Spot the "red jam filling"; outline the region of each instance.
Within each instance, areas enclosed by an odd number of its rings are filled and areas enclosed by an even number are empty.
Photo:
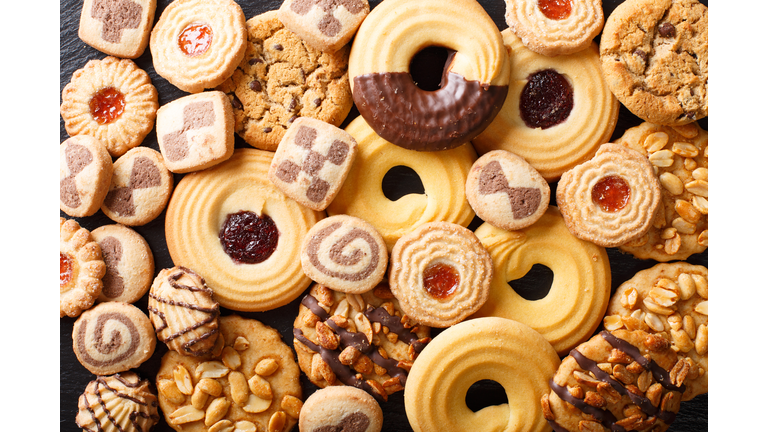
[[[206,52],[212,43],[213,31],[209,25],[202,23],[194,23],[189,25],[179,34],[178,43],[179,47],[184,54],[191,57],[197,56]]]
[[[442,300],[450,297],[456,290],[460,281],[460,276],[454,267],[443,263],[439,263],[428,266],[423,273],[423,285],[428,294],[434,298]]]
[[[90,112],[93,118],[100,124],[107,124],[112,122],[119,118],[124,111],[125,105],[125,97],[121,92],[113,87],[107,87],[98,91],[91,99],[89,103]]]
[[[570,14],[572,8],[570,0],[538,0],[538,6],[541,12],[548,18],[554,20],[559,20],[567,18]]]
[[[519,104],[521,118],[528,127],[546,129],[564,122],[569,116],[573,108],[573,88],[564,76],[552,69],[546,69],[529,75],[527,82],[522,91]]]
[[[277,247],[279,232],[272,218],[266,215],[259,216],[255,213],[248,211],[242,211],[227,215],[219,234],[219,238],[224,250],[233,261],[239,264],[255,264],[263,262],[271,256]]]
[[[592,200],[606,212],[615,212],[620,210],[628,204],[630,197],[631,191],[629,186],[624,179],[618,176],[610,176],[600,179],[592,190]]]
[[[60,286],[64,286],[69,283],[72,279],[73,275],[73,267],[71,258],[66,254],[60,252]]]

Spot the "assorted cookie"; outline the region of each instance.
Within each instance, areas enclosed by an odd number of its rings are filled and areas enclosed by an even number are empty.
[[[81,227],[76,220],[60,217],[60,316],[77,317],[84,310],[90,308],[103,289],[102,279],[106,271],[106,266],[103,260],[100,246],[92,237],[90,232],[86,229]]]
[[[82,217],[94,215],[99,209],[108,191],[112,177],[113,167],[112,159],[103,143],[97,139],[87,135],[76,135],[61,143],[60,148],[60,210],[73,217]]]
[[[347,386],[330,386],[314,392],[305,402],[300,413],[299,422],[299,432],[332,431],[380,432],[383,424],[383,412],[377,401],[368,393],[355,387]]]
[[[97,301],[115,301],[129,303],[133,303],[140,299],[150,288],[155,268],[153,254],[147,242],[142,236],[132,229],[119,224],[101,226],[91,232],[93,239],[99,244],[106,267],[106,271],[102,279],[103,289]]]
[[[140,378],[135,372],[130,371],[107,376],[100,376],[88,383],[83,393],[78,400],[78,413],[75,420],[78,426],[85,431],[124,431],[149,432],[159,420],[157,394],[149,380]]]
[[[157,4],[157,0],[84,0],[80,18],[78,35],[83,42],[109,55],[124,58],[135,59],[143,53],[148,43]]]
[[[359,27],[370,11],[370,7],[367,0],[348,0],[336,2],[330,2],[318,0],[284,0],[278,12],[278,18],[289,30],[295,33],[304,40],[306,44],[321,51],[330,52],[337,51],[351,40]]]

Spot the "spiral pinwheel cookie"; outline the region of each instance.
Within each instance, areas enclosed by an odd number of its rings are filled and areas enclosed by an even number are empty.
[[[102,258],[102,253],[98,243],[94,241],[89,231],[81,226],[74,220],[60,217],[60,317],[68,316],[76,317],[84,310],[90,308],[102,291],[103,285],[101,280],[105,273],[106,266]]]
[[[390,288],[408,316],[420,323],[434,327],[444,328],[456,324],[476,312],[487,301],[494,270],[490,255],[471,231],[459,225],[445,222],[431,222],[420,226],[410,233],[400,238],[393,248],[390,263],[389,280]]]
[[[77,135],[66,140],[60,146],[60,209],[70,216],[77,217],[91,216],[98,211],[108,191],[112,177],[113,167],[112,159],[103,144],[95,138],[85,135]]]
[[[617,122],[619,111],[619,104],[602,77],[597,44],[593,43],[590,47],[577,53],[553,58],[538,54],[525,47],[520,39],[508,28],[502,31],[504,43],[510,57],[511,67],[510,88],[502,109],[493,121],[472,143],[480,155],[492,150],[503,149],[522,157],[531,165],[549,182],[556,181],[563,172],[590,159],[601,145],[609,141]]]
[[[154,257],[148,243],[142,236],[132,229],[119,224],[101,226],[91,233],[95,241],[99,243],[106,266],[106,273],[102,279],[103,289],[98,301],[119,301],[129,303],[133,303],[138,300],[149,290],[154,272]]]
[[[346,294],[315,284],[307,295],[302,299],[298,315],[294,323],[293,336],[299,365],[312,383],[322,388],[333,385],[349,385],[365,390],[380,402],[385,402],[390,394],[403,390],[410,367],[430,340],[430,328],[417,323],[405,314],[385,283],[363,294]]]
[[[77,425],[85,431],[92,432],[149,432],[159,420],[157,396],[151,385],[149,380],[142,379],[134,372],[129,371],[109,376],[101,376],[88,383],[84,392],[78,400],[78,413],[76,419]]]
[[[126,303],[118,302],[104,302],[82,313],[74,325],[72,334],[73,344],[73,349],[80,363],[94,375],[107,375],[137,367],[153,355],[156,344],[156,338],[149,318],[137,307]]]
[[[663,336],[669,340],[672,348],[691,368],[689,381],[682,400],[688,400],[708,391],[708,271],[706,267],[680,262],[675,263],[660,263],[649,269],[640,271],[628,281],[620,285],[610,301],[603,323],[605,328],[611,331],[624,328],[631,330],[641,330]]]
[[[643,154],[629,148],[616,144],[604,144],[599,149],[594,158],[587,162],[577,166],[563,174],[557,186],[557,203],[568,228],[575,236],[604,247],[616,247],[636,239],[648,232],[654,219],[661,200],[661,187],[651,164]]]
[[[360,389],[349,386],[329,386],[314,392],[305,402],[300,413],[299,424],[299,431],[313,432],[318,431],[380,432],[383,424],[383,413],[379,404],[371,395]]]
[[[152,30],[150,41],[150,49],[155,70],[161,76],[180,89],[190,93],[198,93],[206,89],[214,88],[230,77],[245,55],[246,43],[245,17],[239,5],[232,0],[175,0],[166,7]]]
[[[71,80],[63,89],[60,110],[67,132],[71,136],[83,134],[93,136],[101,141],[112,156],[116,157],[141,144],[143,140],[153,127],[158,107],[157,91],[151,82],[147,73],[136,66],[132,60],[110,57],[99,60],[90,60],[85,66],[74,73]]]
[[[144,51],[148,43],[157,4],[157,0],[85,0],[81,11],[78,35],[82,41],[99,50],[113,56],[133,59],[139,57]]]

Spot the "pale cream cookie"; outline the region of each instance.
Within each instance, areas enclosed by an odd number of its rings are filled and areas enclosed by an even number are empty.
[[[107,269],[102,257],[101,249],[88,230],[80,226],[76,220],[60,217],[60,316],[77,317],[84,310],[90,308],[102,291],[102,279]]]
[[[65,140],[60,146],[60,209],[70,216],[75,217],[91,216],[98,211],[108,191],[112,177],[113,167],[112,159],[103,143],[98,139],[85,135],[78,135]]]
[[[157,4],[156,0],[84,0],[80,18],[78,36],[87,44],[103,52],[117,57],[135,59],[143,53],[148,43]]]
[[[370,11],[368,0],[343,0],[330,2],[319,0],[285,0],[279,9],[278,18],[287,28],[298,35],[309,45],[317,49],[330,52],[337,51],[352,39],[358,28]]]
[[[132,229],[120,224],[102,226],[92,231],[92,236],[101,248],[106,267],[106,272],[102,280],[104,287],[97,301],[119,301],[129,303],[134,303],[142,297],[149,290],[155,268],[153,254],[146,240],[138,233]]]

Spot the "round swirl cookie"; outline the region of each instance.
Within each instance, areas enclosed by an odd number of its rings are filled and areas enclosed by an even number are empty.
[[[119,224],[101,226],[91,233],[94,239],[100,246],[106,267],[106,273],[102,279],[103,289],[97,301],[116,301],[128,303],[133,303],[138,300],[149,290],[154,272],[154,258],[151,250],[146,240],[134,230]]]
[[[153,355],[156,344],[156,338],[149,318],[137,307],[126,303],[118,302],[104,302],[82,313],[74,324],[72,335],[73,343],[73,349],[79,362],[94,375],[107,375],[137,367]]]
[[[91,234],[87,229],[80,227],[76,220],[60,217],[60,316],[77,317],[84,310],[90,308],[103,289],[102,279],[106,271],[106,267],[99,244],[92,238]]]
[[[341,431],[348,432],[380,432],[383,424],[383,413],[379,404],[371,395],[360,389],[348,386],[331,386],[315,391],[305,402],[300,413],[299,424],[299,432]]]
[[[142,379],[134,372],[129,371],[109,376],[101,376],[88,383],[84,392],[78,400],[78,413],[76,417],[76,424],[85,431],[100,431],[149,432],[159,420],[157,396],[151,385],[149,380]]]
[[[480,155],[492,150],[503,149],[523,157],[531,165],[549,182],[555,182],[563,172],[590,159],[601,145],[609,140],[617,123],[619,111],[619,103],[608,87],[602,76],[597,44],[593,43],[586,49],[574,54],[560,56],[553,58],[538,54],[526,48],[520,39],[509,28],[501,32],[511,63],[511,73],[509,93],[501,110],[494,120],[472,143]]]
[[[68,215],[74,217],[91,216],[98,211],[109,189],[109,185],[112,179],[113,165],[112,160],[105,146],[98,139],[85,135],[78,135],[65,140],[60,146],[60,209]]]
[[[497,27],[480,4],[473,0],[455,0],[448,2],[437,0],[426,0],[415,2],[408,0],[389,0],[376,6],[362,23],[354,39],[349,59],[349,73],[353,99],[362,116],[383,139],[407,149],[423,151],[433,151],[451,149],[467,143],[489,124],[504,103],[510,80],[510,65]],[[450,53],[444,69],[442,87],[434,91],[426,91],[416,85],[411,75],[410,64],[415,55],[425,48],[431,46],[446,47]]]
[[[547,380],[555,373],[560,360],[553,348],[539,333],[526,326],[515,321],[496,317],[487,317],[462,322],[440,333],[422,352],[413,365],[405,390],[404,398],[406,413],[412,428],[416,432],[508,431],[513,432],[544,432],[550,429],[536,401],[548,393]],[[467,407],[466,396],[470,386],[481,380],[492,380],[503,386],[507,399],[506,404],[488,406],[476,412]]]

